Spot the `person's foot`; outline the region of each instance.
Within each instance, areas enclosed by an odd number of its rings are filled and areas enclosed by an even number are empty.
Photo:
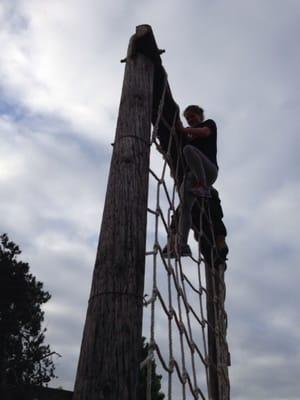
[[[215,261],[215,265],[218,266],[218,265],[226,263],[227,257],[229,250],[229,249],[225,241],[225,236],[224,238],[220,238],[220,241],[216,240],[216,253],[215,257],[216,257]]]
[[[187,244],[180,246],[180,250],[179,255],[182,257],[187,257],[192,255],[192,253],[189,245]]]
[[[229,251],[229,249],[226,242],[225,237],[224,235],[217,235],[216,238],[216,246],[218,255],[225,260],[226,260],[226,257]]]
[[[168,245],[165,245],[162,251],[162,254],[164,258],[175,258],[176,256],[174,247],[173,249],[171,246],[168,253]]]
[[[178,256],[183,257],[187,257],[192,255],[192,253],[189,245],[187,244],[183,245],[181,245],[179,246],[179,250],[177,253],[176,250],[174,248],[170,248],[168,253],[168,249],[167,245],[163,248],[162,253],[163,257],[166,258],[177,258]]]
[[[226,243],[225,244],[222,248],[218,248],[218,250],[219,256],[225,260],[226,260],[227,255],[229,251],[229,249]]]

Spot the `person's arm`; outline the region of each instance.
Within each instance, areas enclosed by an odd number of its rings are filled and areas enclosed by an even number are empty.
[[[180,133],[192,136],[192,138],[203,138],[208,136],[211,134],[211,130],[210,128],[205,126],[206,127],[189,127],[183,128],[185,127],[179,127],[181,128],[177,129]]]

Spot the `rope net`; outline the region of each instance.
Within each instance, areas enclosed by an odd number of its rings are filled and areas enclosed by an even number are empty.
[[[202,399],[229,400],[230,385],[228,377],[229,353],[226,339],[227,317],[224,307],[226,291],[224,280],[225,262],[216,265],[217,252],[210,199],[200,199],[195,202],[192,213],[193,223],[189,242],[192,249],[192,256],[181,258],[177,251],[178,224],[180,199],[179,188],[184,178],[184,162],[181,155],[182,143],[181,135],[176,132],[175,125],[178,115],[178,107],[168,121],[164,114],[166,92],[170,91],[166,77],[157,108],[156,117],[151,139],[152,147],[150,167],[148,214],[147,260],[146,264],[144,312],[144,334],[149,342],[148,357],[141,363],[141,368],[147,368],[147,400],[151,400],[151,378],[154,359],[161,377],[162,391],[168,400]],[[191,242],[192,229],[195,241]]]

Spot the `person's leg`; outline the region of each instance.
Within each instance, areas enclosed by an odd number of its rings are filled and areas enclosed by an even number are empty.
[[[217,179],[217,168],[206,156],[193,146],[188,145],[183,148],[183,153],[185,160],[191,171],[188,172],[180,188],[181,200],[180,208],[179,231],[179,243],[181,248],[187,246],[189,230],[191,229],[192,221],[191,210],[196,199],[193,189],[198,182],[205,186],[209,186]]]
[[[189,231],[191,226],[191,210],[195,201],[195,196],[191,194],[191,189],[195,183],[195,179],[194,175],[190,172],[188,172],[185,177],[180,187],[179,194],[180,192],[180,206],[176,209],[175,214],[172,218],[170,233],[168,239],[168,244],[163,248],[162,253],[165,258],[169,257],[174,259],[177,255],[176,250],[177,248],[179,255],[183,256],[187,256],[191,255],[191,251],[187,243]],[[178,223],[179,224],[175,223],[177,218]],[[176,225],[178,230],[176,231]],[[177,234],[177,240],[176,237],[176,232]]]
[[[180,208],[179,229],[179,233],[180,239],[179,241],[181,245],[186,245],[188,240],[188,236],[192,221],[191,212],[193,205],[195,201],[195,196],[191,193],[191,189],[195,182],[195,178],[193,173],[189,171],[186,176],[181,186],[180,191],[181,199]]]
[[[214,233],[216,237],[221,236],[226,237],[227,235],[227,231],[223,221],[223,212],[218,192],[213,186],[211,189],[211,200],[209,201],[210,211],[213,223]]]
[[[218,255],[217,254],[217,259],[219,263],[225,261],[229,250],[226,241],[227,231],[223,221],[223,212],[218,192],[214,187],[211,192],[212,196],[209,202],[211,216],[213,225],[213,229],[215,237],[216,246]]]
[[[190,145],[186,145],[183,150],[184,157],[186,162],[190,169],[193,173],[197,181],[197,183],[205,187],[209,187],[214,183],[216,179],[218,174],[218,170],[216,166],[200,151],[194,146]]]

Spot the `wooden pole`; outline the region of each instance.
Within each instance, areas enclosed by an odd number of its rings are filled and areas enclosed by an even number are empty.
[[[209,368],[209,379],[211,399],[214,400],[230,400],[230,390],[228,372],[228,366],[230,363],[226,335],[227,328],[223,313],[225,297],[224,286],[224,282],[225,264],[220,264],[213,275],[212,271],[212,267],[206,262],[207,315],[208,325],[208,350],[210,363]]]
[[[141,347],[145,254],[147,209],[150,138],[154,66],[150,59],[133,50],[135,39],[148,32],[149,26],[139,26],[129,45],[114,146],[98,248],[79,361],[73,400],[137,400],[137,384]]]
[[[214,289],[214,282],[213,284],[214,277],[212,273],[212,268],[207,262],[205,265],[206,275],[207,304],[206,302],[207,309],[208,331],[208,344],[209,366],[209,376],[210,394],[212,400],[221,400],[219,390],[219,379],[217,371],[218,363],[218,359],[217,355],[218,349],[217,345],[216,328],[218,326],[216,316],[216,304],[213,303],[216,301],[216,294],[213,289]]]

